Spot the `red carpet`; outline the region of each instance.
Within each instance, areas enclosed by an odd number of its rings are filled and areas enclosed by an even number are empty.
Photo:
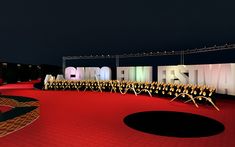
[[[34,89],[33,84],[40,82],[39,80],[33,80],[29,82],[21,82],[14,84],[10,84],[2,85],[0,86],[0,90],[7,89],[33,89],[33,87]]]
[[[30,125],[22,129],[7,136],[0,138],[0,145],[10,147],[33,147],[76,146],[98,146],[102,147],[107,146],[115,146],[119,147],[128,146],[152,146],[171,147],[175,146],[182,147],[203,147],[230,147],[235,146],[235,106],[235,100],[218,100],[217,104],[221,111],[219,112],[215,110],[212,106],[204,106],[200,105],[198,109],[191,104],[185,104],[176,101],[171,103],[170,104],[169,99],[159,98],[151,98],[147,96],[137,96],[129,94],[125,95],[109,93],[66,91],[44,91],[29,89],[14,89],[0,89],[0,92],[5,95],[14,95],[30,97],[40,100],[40,118]],[[195,138],[182,138],[158,136],[137,131],[126,126],[123,121],[123,118],[128,115],[136,112],[147,111],[157,111],[159,110],[163,110],[187,112],[198,114],[212,118],[223,123],[225,127],[225,131],[215,136]]]
[[[6,106],[0,106],[0,112],[3,113],[8,111],[12,109],[12,107]]]

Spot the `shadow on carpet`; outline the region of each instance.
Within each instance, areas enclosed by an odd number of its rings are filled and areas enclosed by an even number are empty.
[[[213,119],[204,116],[188,113],[181,112],[167,111],[148,111],[144,112],[140,112],[132,114],[129,115],[124,118],[124,123],[131,128],[140,131],[147,133],[164,136],[175,137],[205,137],[215,135],[220,133],[224,131],[225,128],[223,124]]]

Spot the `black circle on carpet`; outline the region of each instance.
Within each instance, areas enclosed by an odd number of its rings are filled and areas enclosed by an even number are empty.
[[[148,111],[144,112],[140,112],[132,114],[129,115],[124,118],[124,123],[131,128],[144,132],[157,135],[175,137],[203,137],[215,135],[220,133],[224,131],[224,129],[225,129],[223,124],[213,119],[203,116],[195,114],[181,112],[167,111]]]

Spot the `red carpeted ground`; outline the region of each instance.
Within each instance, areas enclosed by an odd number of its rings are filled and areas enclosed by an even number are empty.
[[[3,113],[11,110],[13,108],[9,106],[0,106],[0,112]]]
[[[68,147],[77,146],[102,146],[100,147],[109,146],[115,146],[119,147],[132,146],[134,147],[139,146],[182,147],[231,147],[235,146],[235,100],[218,100],[217,104],[221,111],[219,112],[210,106],[200,106],[200,109],[196,108],[191,104],[184,104],[180,102],[169,103],[169,99],[159,98],[151,98],[147,96],[137,96],[129,94],[125,95],[109,93],[66,91],[44,91],[29,89],[0,89],[0,92],[5,95],[16,95],[36,98],[40,101],[41,107],[40,118],[30,125],[18,131],[4,137],[0,138],[0,146],[15,147],[42,147],[46,146],[50,147],[59,146],[70,146]],[[221,122],[225,125],[225,131],[220,134],[214,136],[197,138],[182,138],[158,136],[145,133],[134,130],[126,126],[123,122],[124,117],[132,113],[143,111],[156,111],[158,110],[169,110],[174,111],[189,112],[206,116],[213,118]]]
[[[38,80],[32,80],[34,81],[26,82],[20,82],[16,84],[10,84],[2,85],[0,86],[0,90],[7,89],[33,89],[33,84],[36,83],[41,82]]]

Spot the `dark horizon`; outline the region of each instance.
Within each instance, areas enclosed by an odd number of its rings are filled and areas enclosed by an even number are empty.
[[[9,1],[4,1],[0,2],[1,21],[0,24],[0,59],[7,62],[34,64],[48,64],[61,66],[62,60],[62,56],[71,56],[105,54],[114,54],[135,53],[161,51],[182,50],[198,48],[235,43],[235,20],[233,19],[235,12],[233,8],[235,1],[228,0],[222,1],[217,0],[212,2],[207,1],[199,2],[191,2],[184,0],[167,2],[169,1],[123,1],[113,2],[104,0],[100,1],[88,0],[90,1],[79,1],[43,0],[37,2],[26,0],[20,1],[13,0]],[[234,51],[219,57],[226,61],[230,61],[235,62],[232,58]],[[218,57],[213,54],[213,58]]]

